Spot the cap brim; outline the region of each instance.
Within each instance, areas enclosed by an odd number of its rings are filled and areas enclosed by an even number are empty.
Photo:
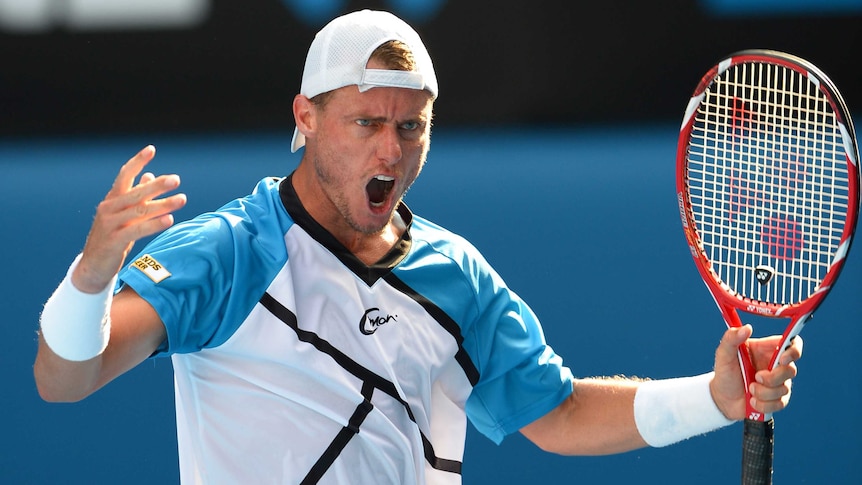
[[[295,153],[297,151],[305,145],[305,137],[296,127],[292,138],[291,149],[291,153]]]

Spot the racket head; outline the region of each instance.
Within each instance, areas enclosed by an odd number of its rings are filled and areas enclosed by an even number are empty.
[[[840,273],[851,244],[858,216],[860,175],[855,131],[845,102],[832,81],[822,71],[804,59],[781,52],[766,50],[748,50],[734,53],[711,68],[697,86],[689,102],[680,130],[677,158],[677,189],[680,214],[685,235],[696,266],[730,326],[742,325],[730,309],[770,317],[785,317],[804,322],[822,301]]]

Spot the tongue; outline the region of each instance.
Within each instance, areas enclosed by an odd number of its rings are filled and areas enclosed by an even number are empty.
[[[374,204],[380,204],[384,202],[388,193],[391,189],[393,185],[393,181],[384,181],[376,179],[372,179],[367,185],[366,189],[371,203]]]

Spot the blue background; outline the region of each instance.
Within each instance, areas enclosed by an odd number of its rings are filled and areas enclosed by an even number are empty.
[[[625,374],[659,378],[707,372],[724,325],[689,256],[680,225],[675,194],[676,123],[644,123],[594,129],[468,128],[435,130],[429,162],[406,200],[413,210],[469,238],[543,320],[547,338],[577,376]],[[97,203],[108,189],[120,165],[146,143],[156,144],[159,153],[151,166],[156,173],[179,173],[190,202],[176,217],[183,220],[247,193],[262,176],[287,174],[300,159],[289,153],[289,131],[260,134],[128,135],[0,139],[0,198],[3,318],[0,327],[0,357],[5,385],[0,399],[0,483],[143,484],[176,484],[178,474],[171,365],[165,358],[144,363],[79,404],[47,404],[38,399],[32,375],[38,312],[83,244]],[[790,408],[776,415],[775,483],[862,483],[859,352],[862,335],[862,249],[856,246],[849,256],[843,276],[803,335],[806,347]],[[741,425],[737,425],[668,448],[640,450],[610,457],[562,457],[545,454],[517,434],[496,446],[470,428],[464,468],[465,484],[579,483],[584,484],[640,482],[722,484],[739,482]],[[758,323],[757,334],[781,332],[783,325]]]

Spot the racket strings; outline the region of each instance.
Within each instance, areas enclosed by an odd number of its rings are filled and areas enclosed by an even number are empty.
[[[712,264],[713,276],[728,289],[748,299],[777,304],[793,304],[804,300],[814,293],[829,270],[841,243],[849,204],[848,170],[841,128],[827,97],[814,81],[794,70],[768,63],[745,63],[731,67],[717,77],[705,95],[695,116],[688,152],[688,189],[692,213],[705,254]]]

